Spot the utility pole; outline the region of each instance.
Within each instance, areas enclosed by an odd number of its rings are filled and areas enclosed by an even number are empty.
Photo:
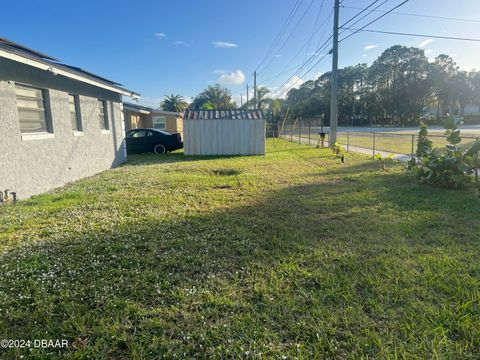
[[[243,105],[243,93],[241,93],[241,108]]]
[[[331,100],[330,123],[329,146],[334,145],[337,141],[337,134],[338,112],[338,47],[339,25],[339,8],[340,0],[335,0],[334,17],[333,41],[332,58],[331,86]]]
[[[256,111],[257,107],[257,86],[256,81],[257,73],[258,72],[254,71],[254,108]]]
[[[249,106],[249,86],[247,83],[247,93],[246,97],[247,101],[246,106],[247,104],[247,110]]]

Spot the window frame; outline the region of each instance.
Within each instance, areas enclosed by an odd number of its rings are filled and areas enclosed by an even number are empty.
[[[33,135],[52,134],[54,133],[51,113],[49,92],[48,89],[42,88],[28,84],[18,82],[14,82],[15,90],[15,95],[17,112],[17,116],[20,132],[23,135]],[[30,131],[22,130],[22,120],[20,114],[20,110],[34,112],[43,113],[44,129],[37,131]],[[17,88],[21,88],[32,89],[40,91],[42,97],[35,97],[23,95],[18,95]],[[39,108],[23,107],[18,105],[18,100],[42,102],[43,108]]]
[[[72,112],[70,107],[71,103],[71,99],[73,96],[75,111],[76,128],[71,127],[73,132],[83,132],[83,127],[81,113],[80,103],[80,99],[78,94],[74,94],[70,93],[68,94],[69,98],[69,108],[71,123],[72,126],[73,122],[71,117],[73,113]]]
[[[97,106],[98,114],[100,129],[102,131],[109,131],[110,127],[108,115],[108,110],[107,101],[102,99],[97,99]],[[103,116],[101,111],[100,113],[100,109],[103,109]],[[100,104],[102,104],[102,107],[100,107]],[[101,121],[102,119],[103,118],[103,121]]]
[[[154,129],[161,130],[166,130],[167,124],[167,117],[164,115],[152,115],[152,126]],[[161,128],[155,126],[155,117],[162,118],[163,118],[163,127]]]

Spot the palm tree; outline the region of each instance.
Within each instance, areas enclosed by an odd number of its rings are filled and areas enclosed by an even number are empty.
[[[267,96],[270,92],[270,90],[266,87],[262,86],[257,88],[256,95],[257,109],[266,111],[265,110],[269,107],[272,100],[271,98]],[[243,105],[242,108],[252,108],[254,107],[255,99],[251,99]]]
[[[267,97],[267,94],[271,91],[266,87],[263,86],[258,88],[256,93],[257,101],[257,108],[261,110],[265,110],[269,104],[271,99]]]
[[[214,85],[209,85],[207,89],[206,89],[196,96],[191,105],[190,108],[195,109],[231,109],[235,108],[235,104],[232,99],[230,91],[226,88],[219,85],[218,83]]]
[[[187,108],[188,104],[185,100],[183,96],[171,94],[170,96],[166,95],[165,95],[161,105],[162,110],[166,111],[177,112],[182,112]]]

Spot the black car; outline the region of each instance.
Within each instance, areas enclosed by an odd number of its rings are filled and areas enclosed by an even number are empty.
[[[153,152],[157,154],[164,154],[168,152],[183,148],[183,143],[180,134],[176,133],[170,133],[163,130],[153,129],[140,129],[129,130],[126,134],[127,153],[138,153]]]

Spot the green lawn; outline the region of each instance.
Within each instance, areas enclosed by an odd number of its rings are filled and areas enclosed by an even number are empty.
[[[0,359],[25,355],[38,359],[67,358],[143,359],[164,358],[352,358],[478,359],[480,355],[480,200],[471,191],[453,191],[418,185],[398,164],[380,173],[379,164],[361,155],[349,154],[344,165],[328,151],[277,140],[275,148],[270,141],[266,157],[197,158],[174,154],[158,157],[151,155],[134,156],[127,165],[0,210],[0,339],[69,339],[68,350],[0,350]]]

